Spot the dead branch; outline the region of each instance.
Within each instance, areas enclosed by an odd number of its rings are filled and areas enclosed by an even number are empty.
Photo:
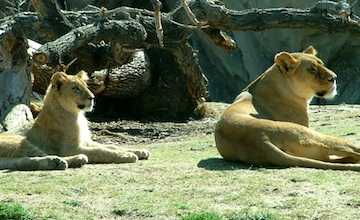
[[[158,0],[152,0],[152,3],[154,11],[154,17],[156,30],[157,36],[159,40],[159,44],[161,48],[164,47],[163,40],[163,30],[161,22],[161,10],[163,6],[161,2]]]
[[[355,36],[360,36],[360,26],[352,22],[342,22],[341,16],[331,16],[308,9],[304,10],[291,8],[257,9],[253,9],[241,11],[229,10],[219,1],[196,0],[188,4],[198,19],[203,21],[207,20],[209,25],[213,28],[224,30],[253,31],[260,31],[268,29],[286,28],[307,29],[317,30],[326,33],[343,33]],[[183,14],[178,14],[175,16],[180,16],[180,19],[184,20]]]
[[[185,0],[180,0],[180,2],[182,6],[192,23],[199,28],[203,25],[202,24],[196,17],[189,7]],[[204,24],[206,23],[205,21]]]
[[[124,45],[131,47],[143,47],[143,43],[146,38],[146,33],[143,27],[135,21],[106,21],[102,23],[92,24],[77,28],[71,31],[70,32],[54,41],[45,44],[37,50],[37,51],[33,56],[34,62],[40,65],[45,64],[52,67],[60,69],[63,64],[62,58],[69,54],[73,54],[75,50],[91,42],[99,42],[103,40],[111,42],[120,42]],[[130,36],[129,33],[133,33]]]

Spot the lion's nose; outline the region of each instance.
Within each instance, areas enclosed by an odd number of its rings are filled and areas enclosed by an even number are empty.
[[[330,82],[335,82],[336,78],[336,76],[332,76],[334,77],[328,78],[329,83]]]

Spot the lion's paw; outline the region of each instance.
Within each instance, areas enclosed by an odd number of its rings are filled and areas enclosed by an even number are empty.
[[[138,156],[140,160],[144,159],[148,159],[150,156],[150,152],[148,150],[144,149],[139,149],[135,150],[131,150],[131,152],[132,152]]]
[[[47,161],[47,166],[46,166],[48,170],[65,170],[68,166],[68,164],[66,160],[60,157],[56,156],[46,156],[44,160],[45,161]]]
[[[78,155],[67,157],[65,158],[69,165],[69,167],[73,168],[77,168],[81,167],[86,164],[87,164],[89,160],[87,156],[84,154],[78,154]]]
[[[80,154],[76,156],[77,160],[78,163],[82,165],[86,164],[86,162],[87,164],[89,160],[88,157],[84,154]]]
[[[129,152],[120,152],[119,154],[118,152],[118,157],[116,162],[121,163],[132,163],[137,162],[139,158],[135,153]]]

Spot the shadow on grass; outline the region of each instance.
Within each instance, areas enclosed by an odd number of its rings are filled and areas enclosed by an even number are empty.
[[[209,158],[207,159],[202,160],[196,165],[200,168],[203,168],[207,170],[229,170],[246,169],[248,170],[255,169],[259,168],[251,165],[240,163],[227,161],[221,158]]]
[[[237,170],[241,169],[246,170],[250,170],[269,169],[285,169],[285,167],[280,167],[274,166],[264,167],[251,165],[238,162],[235,162],[227,161],[222,158],[210,158],[202,160],[196,165],[200,168],[203,168],[207,170],[212,170],[216,171],[225,170]]]

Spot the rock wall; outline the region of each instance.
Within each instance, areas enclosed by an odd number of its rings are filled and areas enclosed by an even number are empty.
[[[273,64],[275,54],[281,51],[295,52],[305,50],[309,45],[313,45],[318,51],[318,55],[325,63],[330,68],[338,75],[338,96],[332,100],[322,100],[314,99],[312,103],[326,103],[330,104],[347,103],[360,103],[360,38],[344,34],[335,34],[323,33],[318,31],[298,29],[276,29],[257,32],[251,32],[229,31],[228,34],[234,37],[237,44],[237,48],[235,52],[229,53],[215,46],[213,42],[200,32],[196,32],[190,40],[194,48],[199,51],[198,56],[200,64],[205,74],[209,80],[210,101],[220,101],[231,102],[242,89],[251,81]],[[243,10],[253,8],[267,8],[290,7],[303,9],[312,7],[318,1],[314,0],[303,1],[283,0],[222,0],[228,9]],[[360,1],[354,5],[353,10],[355,14],[360,15]]]

